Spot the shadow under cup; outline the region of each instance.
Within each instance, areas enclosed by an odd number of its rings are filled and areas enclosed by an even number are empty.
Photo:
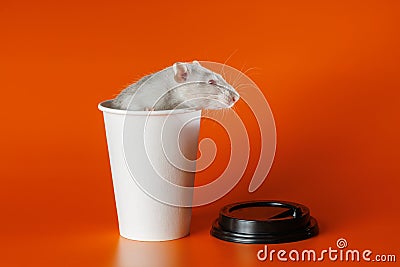
[[[99,104],[98,108],[103,112],[112,177],[117,211],[120,235],[129,239],[145,241],[162,241],[180,238],[189,234],[191,218],[191,207],[196,164],[196,158],[200,125],[201,111],[184,109],[157,111],[131,111],[112,109],[109,100]]]

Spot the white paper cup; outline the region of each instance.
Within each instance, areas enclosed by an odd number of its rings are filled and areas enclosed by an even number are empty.
[[[189,235],[191,218],[191,207],[187,204],[192,202],[195,171],[195,160],[197,151],[201,112],[192,110],[156,111],[131,111],[119,110],[110,108],[110,101],[99,103],[98,108],[103,112],[117,211],[120,235],[129,239],[145,241],[160,241],[177,239]],[[171,190],[174,184],[185,188],[185,190]]]

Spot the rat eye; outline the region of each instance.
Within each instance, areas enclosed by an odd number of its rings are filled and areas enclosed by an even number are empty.
[[[208,81],[208,83],[212,85],[216,85],[216,81],[211,79],[211,80]]]

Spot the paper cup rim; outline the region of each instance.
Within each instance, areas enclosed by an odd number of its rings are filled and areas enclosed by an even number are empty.
[[[137,111],[123,110],[111,108],[111,104],[110,106],[112,100],[105,100],[107,101],[100,102],[98,105],[98,109],[103,112],[115,114],[125,115],[144,116],[160,116],[171,115],[187,113],[198,112],[201,110],[191,109],[177,109],[171,110],[149,111]]]

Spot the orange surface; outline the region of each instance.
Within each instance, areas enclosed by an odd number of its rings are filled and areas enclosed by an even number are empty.
[[[0,4],[0,81],[2,100],[1,125],[0,266],[274,266],[280,262],[259,262],[255,255],[262,245],[243,245],[224,242],[209,236],[209,228],[220,207],[231,202],[254,199],[279,199],[298,202],[308,205],[320,224],[320,235],[310,240],[288,244],[269,246],[275,249],[326,249],[342,237],[346,238],[350,248],[370,249],[375,253],[399,254],[399,176],[400,36],[399,1],[193,1],[109,1],[21,1],[2,0]],[[248,122],[252,148],[250,163],[238,186],[221,200],[194,210],[191,236],[176,241],[155,243],[129,241],[119,237],[102,115],[97,109],[97,102],[113,97],[122,88],[144,74],[156,71],[177,61],[204,60],[223,62],[236,50],[227,63],[239,69],[258,68],[247,73],[263,91],[273,111],[277,127],[278,142],[275,162],[267,179],[259,190],[251,194],[246,191],[258,159],[259,142],[254,124]],[[216,167],[197,176],[199,182],[219,174]],[[213,135],[206,124],[201,130],[201,136]],[[245,115],[249,111],[239,102],[237,110]],[[220,156],[215,163],[224,162],[224,149],[219,149]],[[340,266],[346,263],[325,261],[325,265]],[[222,148],[227,145],[223,139],[215,138]]]

